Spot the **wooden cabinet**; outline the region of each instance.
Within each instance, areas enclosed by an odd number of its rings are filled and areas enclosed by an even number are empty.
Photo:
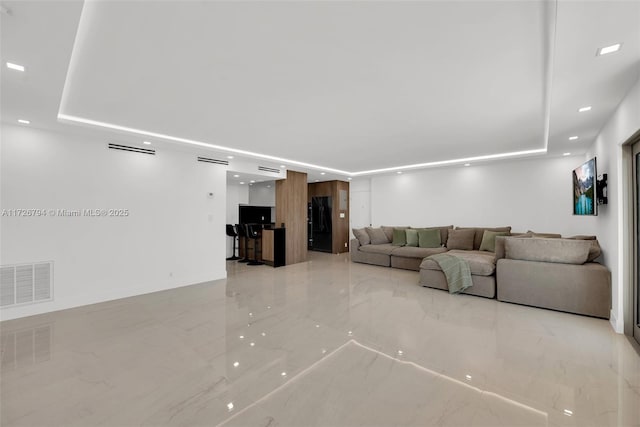
[[[274,229],[264,229],[262,232],[262,259],[265,263],[274,267],[278,267],[286,265],[286,228],[276,228]]]

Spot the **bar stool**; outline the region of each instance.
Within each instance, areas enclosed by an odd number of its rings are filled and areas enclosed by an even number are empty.
[[[258,249],[258,239],[260,238],[260,234],[258,230],[259,228],[255,225],[247,225],[247,234],[249,238],[253,240],[254,255],[253,258],[247,265],[262,265],[265,263],[258,261],[257,257]]]
[[[236,255],[236,239],[238,235],[235,228],[232,224],[226,224],[226,235],[233,238],[233,254],[231,257],[227,257],[226,260],[231,261],[238,260],[241,258],[237,256]]]
[[[238,233],[239,237],[244,239],[244,258],[239,259],[238,262],[243,263],[248,263],[250,260],[247,255],[248,255],[248,240],[246,224],[236,224],[236,229]]]

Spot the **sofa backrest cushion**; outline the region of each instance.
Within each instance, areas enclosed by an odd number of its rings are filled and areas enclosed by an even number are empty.
[[[520,238],[513,237],[504,239],[505,253],[505,258],[519,260],[557,263],[572,264],[583,264],[587,261],[591,245],[591,241],[551,238]]]
[[[474,230],[475,232],[473,247],[472,249],[477,250],[480,248],[484,234],[485,229],[486,230],[498,232],[506,232],[511,233],[511,226],[506,226],[504,227],[496,227],[492,228],[482,227],[456,227],[456,230]]]
[[[475,233],[475,229],[457,229],[453,230],[449,230],[447,242],[446,247],[451,250],[453,249],[466,250],[473,250]]]
[[[393,235],[394,229],[402,229],[402,230],[410,228],[409,226],[381,226],[382,229],[387,237],[389,243],[393,241]]]
[[[448,234],[449,230],[455,229],[453,225],[449,225],[449,226],[427,227],[415,227],[416,229],[421,230],[432,230],[436,229],[440,231],[440,240],[442,244],[446,243],[448,238]]]
[[[418,246],[422,248],[436,248],[441,247],[442,243],[441,236],[442,238],[441,230],[435,228],[431,229],[418,229],[418,239],[419,241]]]
[[[390,243],[391,241],[387,236],[387,235],[382,228],[378,228],[366,227],[365,229],[370,238],[372,244],[376,245],[381,244]]]
[[[555,233],[540,233],[529,230],[528,230],[526,234],[527,235],[531,237],[542,238],[561,238],[561,234]]]
[[[353,228],[352,230],[354,237],[358,240],[360,245],[365,245],[370,244],[371,240],[368,234],[364,228],[359,229]]]
[[[601,248],[595,236],[587,235],[579,235],[573,236],[567,239],[582,240],[588,240],[591,244],[588,257],[587,262],[592,262],[596,259],[601,255]]]
[[[406,236],[406,246],[417,247],[418,247],[419,241],[418,231],[419,230],[410,228],[405,230]]]
[[[392,246],[405,246],[407,243],[407,238],[405,230],[401,229],[394,229],[393,232]]]
[[[486,230],[483,232],[483,236],[479,250],[482,251],[495,252],[496,237],[501,236],[507,236],[509,233],[505,231],[496,231]]]

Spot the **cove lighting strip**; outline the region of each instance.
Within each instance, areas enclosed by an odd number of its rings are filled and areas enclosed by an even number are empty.
[[[453,159],[449,160],[430,162],[410,165],[386,168],[362,171],[350,173],[353,176],[366,175],[405,170],[426,168],[451,165],[468,163],[476,161],[484,161],[518,157],[544,154],[548,151],[545,147],[540,149],[530,150],[514,152],[495,154],[464,158]]]
[[[344,175],[351,175],[350,172],[307,163],[259,153],[222,146],[209,143],[152,132],[93,120],[75,116],[59,113],[57,118],[62,121],[79,123],[87,125],[100,127],[118,131],[126,132],[170,141],[192,145],[234,153],[251,157],[269,160],[280,163],[293,164],[313,169],[317,169]]]
[[[319,170],[352,177],[418,169],[422,169],[468,163],[472,162],[494,160],[546,154],[547,148],[495,154],[415,164],[385,168],[353,172],[346,171],[327,167],[259,153],[178,137],[168,135],[84,118],[65,114],[59,112],[58,119],[63,122],[69,122],[105,128],[111,130],[124,132],[181,143],[238,154],[250,157],[264,159],[280,163],[296,165],[312,169]]]

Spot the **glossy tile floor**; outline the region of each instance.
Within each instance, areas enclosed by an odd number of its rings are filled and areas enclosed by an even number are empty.
[[[309,262],[276,269],[229,263],[229,279],[2,323],[1,426],[427,426],[431,425],[536,426],[640,426],[640,358],[626,338],[612,332],[608,321],[515,305],[469,296],[454,295],[417,286],[418,273],[351,263],[346,255],[311,253]]]

